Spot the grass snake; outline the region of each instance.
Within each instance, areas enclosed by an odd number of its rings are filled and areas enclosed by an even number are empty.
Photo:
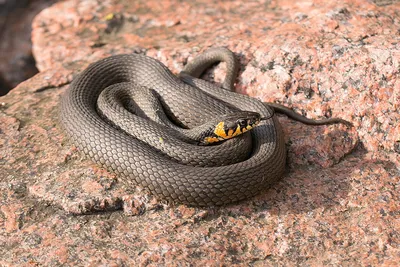
[[[138,185],[163,199],[195,206],[222,205],[253,197],[281,178],[285,170],[286,152],[283,134],[274,111],[283,113],[294,119],[310,124],[324,124],[345,122],[339,119],[310,120],[281,105],[267,103],[232,91],[238,68],[238,64],[233,53],[225,48],[211,48],[187,64],[178,77],[172,74],[168,68],[160,62],[144,55],[136,54],[117,55],[106,58],[92,64],[73,81],[61,101],[60,120],[63,129],[81,151],[95,162],[120,176],[120,181],[130,185]],[[204,146],[188,141],[185,136],[184,131],[201,131],[218,121],[220,117],[238,114],[243,111],[254,112],[267,119],[261,121],[257,127],[236,137],[214,145]],[[219,62],[227,62],[227,73],[222,88],[199,78],[206,69]]]

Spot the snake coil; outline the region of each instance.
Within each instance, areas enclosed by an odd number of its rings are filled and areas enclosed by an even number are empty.
[[[272,114],[273,110],[257,99],[232,92],[233,84],[238,69],[236,60],[232,52],[224,48],[215,48],[207,51],[187,65],[180,78],[172,74],[167,67],[155,59],[140,54],[118,55],[109,57],[92,64],[75,79],[61,101],[60,120],[62,126],[67,134],[81,151],[94,161],[120,176],[120,181],[133,186],[139,185],[159,197],[168,200],[195,206],[222,205],[238,201],[255,196],[282,177],[284,171],[286,154],[283,135],[278,120]],[[150,88],[156,92],[165,111],[183,126],[190,128],[201,125],[218,115],[228,114],[244,108],[248,111],[257,112],[263,117],[271,117],[252,130],[218,145],[203,147],[189,144],[185,146],[173,143],[174,136],[158,138],[161,129],[149,126],[148,121],[141,119],[135,125],[146,135],[153,136],[153,139],[142,141],[140,136],[134,137],[112,126],[99,115],[96,107],[98,98],[102,91],[111,85],[133,83]],[[219,61],[227,62],[227,77],[221,88],[198,78],[205,69]],[[203,163],[197,165],[186,161],[189,152],[192,157],[191,161],[198,156]],[[179,157],[174,158],[163,152],[163,147]],[[215,154],[226,155],[221,163],[215,158]],[[152,146],[150,142],[158,142],[158,146]],[[231,148],[227,154],[225,148]]]

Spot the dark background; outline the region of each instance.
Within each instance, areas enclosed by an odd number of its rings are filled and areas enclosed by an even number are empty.
[[[13,88],[23,81],[29,78],[38,72],[35,66],[35,61],[32,54],[31,33],[31,23],[34,18],[39,12],[57,1],[58,0],[0,0],[0,96],[7,94]]]

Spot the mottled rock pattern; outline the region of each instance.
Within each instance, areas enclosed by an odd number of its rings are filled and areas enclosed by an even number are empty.
[[[181,1],[84,1],[70,0],[61,2],[42,12],[34,21],[33,46],[40,73],[0,99],[0,178],[0,236],[0,265],[163,265],[238,266],[293,265],[336,266],[395,265],[400,260],[399,137],[399,24],[399,4],[394,1],[389,5],[360,0],[336,2],[320,1],[233,1],[217,3],[205,0],[192,3]],[[200,209],[162,203],[136,188],[127,188],[118,182],[118,178],[101,169],[82,156],[64,135],[57,122],[59,98],[75,75],[91,62],[108,55],[134,52],[143,53],[161,60],[176,74],[186,62],[210,46],[227,46],[240,57],[242,68],[236,87],[238,91],[269,101],[283,103],[312,118],[340,117],[355,123],[351,130],[342,125],[309,127],[280,116],[287,142],[289,163],[287,175],[270,190],[253,199],[226,207]],[[206,73],[205,78],[220,81],[225,71],[223,66]]]

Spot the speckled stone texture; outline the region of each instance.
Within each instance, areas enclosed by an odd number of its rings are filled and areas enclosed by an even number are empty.
[[[400,58],[400,4],[395,1],[220,1],[199,1],[192,3],[181,1],[70,1],[58,3],[39,14],[33,22],[33,49],[40,73],[20,85],[0,101],[0,266],[99,266],[222,266],[395,266],[400,260],[400,206],[399,191],[400,115],[398,111],[400,100],[399,62]],[[288,169],[283,179],[266,192],[250,200],[226,207],[201,209],[163,203],[137,188],[127,188],[118,182],[118,178],[95,165],[81,155],[60,129],[57,120],[59,98],[73,78],[91,62],[109,55],[135,52],[144,53],[161,61],[177,74],[186,62],[211,46],[226,46],[236,53],[241,63],[241,71],[236,86],[237,91],[268,101],[282,103],[311,118],[339,117],[352,122],[355,128],[349,129],[342,125],[310,127],[280,116],[288,149]],[[205,78],[220,82],[224,74],[224,65],[207,72]]]

